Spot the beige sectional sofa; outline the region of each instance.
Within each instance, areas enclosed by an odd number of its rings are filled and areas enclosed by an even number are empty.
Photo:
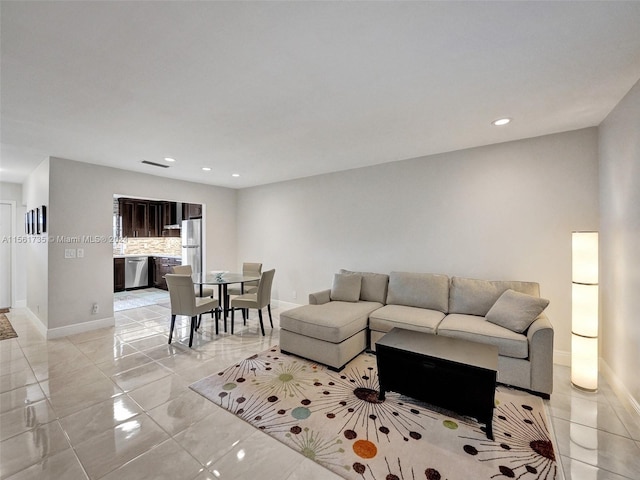
[[[394,327],[487,343],[498,347],[498,382],[526,389],[545,397],[552,393],[553,379],[553,327],[543,311],[549,301],[540,298],[539,285],[534,282],[504,281],[490,281],[427,273],[393,272],[385,274],[341,270],[335,277],[333,288],[309,295],[309,305],[298,307],[280,314],[280,346],[282,350],[340,369],[353,358],[368,348],[375,350],[375,342]]]

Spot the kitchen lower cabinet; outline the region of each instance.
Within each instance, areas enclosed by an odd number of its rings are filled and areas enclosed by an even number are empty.
[[[125,258],[114,258],[114,292],[119,292],[125,290]]]
[[[151,267],[152,265],[151,282],[154,287],[166,290],[168,289],[164,276],[169,273],[172,273],[172,266],[181,265],[181,259],[169,257],[152,257]]]

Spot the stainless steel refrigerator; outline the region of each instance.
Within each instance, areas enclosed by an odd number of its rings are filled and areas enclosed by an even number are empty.
[[[186,220],[182,221],[181,228],[182,258],[182,265],[191,265],[193,273],[202,273],[202,219],[194,219],[192,220]]]

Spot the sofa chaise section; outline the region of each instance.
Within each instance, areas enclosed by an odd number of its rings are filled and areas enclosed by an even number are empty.
[[[334,287],[330,290],[324,290],[309,295],[309,304],[281,313],[280,318],[280,347],[283,352],[290,353],[322,363],[336,370],[340,370],[347,363],[367,348],[367,330],[370,313],[382,307],[386,295],[388,276],[382,274],[353,272],[342,270],[334,279]],[[340,289],[339,282],[346,279],[357,283],[358,287],[351,288],[347,291]]]

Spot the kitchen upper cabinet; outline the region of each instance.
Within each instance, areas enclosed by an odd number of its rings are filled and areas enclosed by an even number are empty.
[[[122,237],[158,237],[162,235],[161,212],[161,206],[162,202],[157,202],[125,198],[119,198],[119,210],[122,221]]]
[[[162,232],[161,217],[161,202],[149,202],[148,205],[147,219],[148,235],[150,237],[157,237],[161,236]]]
[[[161,219],[160,224],[160,234],[164,237],[179,237],[181,232],[180,228],[163,228],[166,226],[174,226],[179,225],[181,219],[178,219],[178,204],[175,202],[161,202],[160,207],[160,215]]]
[[[121,225],[122,229],[121,234],[122,237],[135,237],[134,222],[134,204],[133,200],[120,198],[119,201],[119,212],[121,219]]]
[[[139,201],[135,201],[134,204],[133,227],[134,232],[136,232],[136,237],[149,237],[148,230],[149,223],[148,219],[149,207],[149,202]]]
[[[202,218],[202,204],[196,204],[182,203],[183,217],[185,219]]]
[[[180,237],[180,221],[197,218],[202,218],[202,204],[179,203],[164,201],[156,201],[142,200],[122,197],[118,199],[119,211],[122,221],[122,237]],[[177,228],[164,228],[169,225]]]
[[[177,214],[177,204],[174,202],[161,202],[162,226],[169,225],[174,225],[178,223]]]

